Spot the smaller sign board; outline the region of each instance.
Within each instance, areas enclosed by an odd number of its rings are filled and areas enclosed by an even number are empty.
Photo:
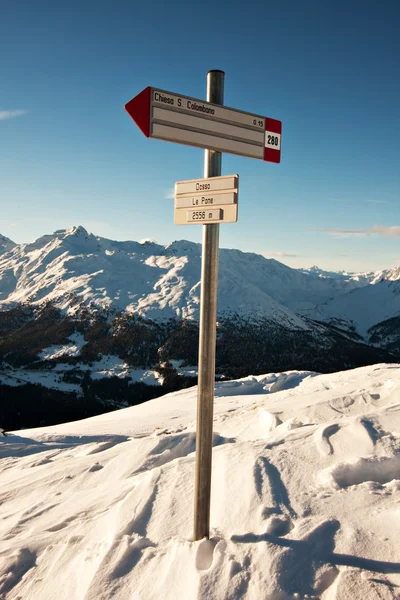
[[[230,204],[237,204],[237,193],[233,191],[229,192],[217,193],[213,192],[209,193],[205,192],[200,196],[192,194],[186,197],[175,197],[175,208],[202,207],[211,208],[218,205],[219,206]]]
[[[230,175],[217,177],[183,181],[175,183],[175,201],[174,222],[179,225],[184,224],[209,223],[231,223],[237,221],[238,211],[238,195],[239,175]]]
[[[200,179],[189,180],[176,182],[175,187],[175,197],[179,197],[183,195],[192,194],[197,194],[195,195],[218,191],[219,192],[225,190],[234,191],[238,189],[238,183],[239,177],[236,173],[235,175],[222,176]]]
[[[223,217],[223,212],[221,208],[216,209],[212,209],[204,208],[206,209],[192,210],[186,212],[186,218],[187,222],[200,221],[215,221],[213,222],[220,221]]]

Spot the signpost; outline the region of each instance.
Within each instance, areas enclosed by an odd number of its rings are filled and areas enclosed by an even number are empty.
[[[207,101],[200,100],[150,87],[146,88],[125,105],[125,109],[146,136],[163,140],[204,148],[205,156],[204,179],[177,182],[175,190],[175,224],[203,223],[200,312],[196,456],[194,531],[194,541],[209,536],[214,393],[216,336],[219,223],[237,221],[238,199],[238,175],[221,176],[221,151],[276,163],[280,163],[282,121],[241,111],[223,106],[224,86],[224,72],[215,70],[207,73]]]
[[[175,205],[174,220],[175,224],[195,224],[201,222],[227,223],[237,221],[238,205],[238,191],[239,175],[231,175],[198,180],[180,181],[175,184]],[[189,208],[193,210],[186,210]]]
[[[147,87],[129,102],[125,105],[125,109],[146,136],[163,140],[240,155],[276,163],[280,163],[282,122],[274,119],[221,106],[214,97],[212,101],[204,101],[151,87]]]

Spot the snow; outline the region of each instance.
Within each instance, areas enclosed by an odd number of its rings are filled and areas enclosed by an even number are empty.
[[[178,375],[196,378],[198,375],[198,365],[185,365],[184,361],[180,360],[168,360],[169,363],[173,369],[175,369]],[[215,374],[216,379],[223,379],[224,375],[220,373]]]
[[[368,329],[374,325],[386,320],[400,315],[400,281],[396,280],[384,280],[378,282],[373,285],[356,289],[345,295],[335,298],[323,305],[319,307],[319,318],[327,321],[344,320],[348,323],[353,324],[357,332],[366,339],[368,339]]]
[[[137,382],[141,381],[149,385],[162,385],[162,378],[157,371],[146,369],[137,369],[130,367],[126,362],[114,355],[103,355],[99,361],[95,361],[90,368],[90,374],[92,379],[102,379],[102,378],[115,376],[123,378],[130,378],[133,382]]]
[[[357,600],[398,599],[400,586],[400,365],[381,364],[328,375],[305,372],[275,373],[216,383],[210,540],[192,541],[195,447],[196,387],[187,389],[135,406],[78,422],[11,433],[0,439],[0,597],[9,600],[122,600],[131,599],[160,600],[289,600],[311,598],[322,600]]]
[[[10,251],[16,244],[11,240],[5,236],[4,237],[1,233],[0,236],[0,254]]]
[[[63,356],[79,356],[81,349],[85,343],[84,336],[77,332],[69,336],[70,343],[66,345],[53,345],[45,349],[38,355],[40,359],[49,360],[54,360],[58,359]]]
[[[372,271],[368,272],[358,272],[336,271],[327,271],[320,268],[316,265],[311,267],[303,269],[302,268],[298,269],[302,273],[316,276],[322,278],[334,279],[340,281],[347,286],[347,289],[351,289],[351,287],[358,287],[362,285],[366,285],[369,283],[375,282],[378,272],[380,278],[388,271],[382,271],[376,272]]]
[[[62,379],[62,375],[59,370],[50,371],[33,369],[15,369],[9,368],[0,370],[0,383],[6,385],[15,387],[27,384],[39,384],[48,388],[68,392],[82,393],[81,387],[76,384],[64,382]]]
[[[340,280],[347,285],[347,289],[351,289],[351,286],[356,287],[366,286],[369,283],[374,284],[384,280],[391,281],[396,281],[400,279],[400,267],[396,267],[392,268],[375,271],[363,272],[331,271],[324,270],[315,265],[305,269],[302,268],[298,269],[301,273],[314,275],[320,278],[326,278]]]
[[[89,372],[92,380],[99,380],[110,377],[128,378],[132,382],[142,382],[148,385],[162,385],[163,377],[156,371],[149,369],[140,369],[131,367],[116,355],[103,355],[101,359],[88,364],[79,362],[72,364],[59,362],[50,370],[44,370],[21,368],[3,367],[0,372],[0,383],[12,386],[20,386],[26,384],[40,384],[46,387],[63,391],[82,393],[81,385],[73,383],[63,382],[63,374],[68,371],[74,370],[82,373]],[[72,344],[61,346],[51,346],[39,354],[41,359],[55,360],[64,356],[78,356],[80,347],[84,342],[83,335],[74,333],[70,338]]]

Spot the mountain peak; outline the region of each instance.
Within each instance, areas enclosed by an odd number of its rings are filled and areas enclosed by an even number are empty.
[[[52,237],[59,238],[57,239],[62,239],[66,238],[70,236],[77,236],[88,237],[89,235],[88,231],[83,227],[83,226],[79,225],[77,226],[73,226],[69,228],[65,229],[61,229],[54,231]]]
[[[93,234],[89,234],[85,228],[81,226],[74,226],[67,229],[60,229],[55,231],[51,234],[46,234],[27,244],[24,247],[25,252],[39,251],[44,252],[48,252],[52,248],[59,247],[67,245],[68,249],[73,248],[73,252],[76,254],[82,254],[99,251],[100,246],[99,242]]]
[[[0,253],[8,252],[9,251],[14,247],[16,246],[16,243],[12,241],[12,240],[1,234],[0,235]]]
[[[157,242],[157,241],[152,238],[142,238],[138,243],[142,245],[151,245],[149,244],[158,245]]]
[[[399,281],[400,279],[400,267],[394,267],[392,268],[391,268],[380,271],[374,273],[374,277],[372,282],[375,283],[382,281]]]
[[[195,253],[201,255],[201,244],[197,243],[186,240],[176,240],[172,242],[165,245],[165,251],[169,254],[174,254],[179,255],[177,254]]]
[[[65,231],[66,236],[70,235],[74,235],[79,236],[79,235],[83,236],[87,236],[89,235],[87,231],[83,226],[79,225],[77,226],[73,226]]]

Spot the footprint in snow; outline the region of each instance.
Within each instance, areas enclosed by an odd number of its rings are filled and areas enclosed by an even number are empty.
[[[271,508],[263,508],[263,516],[267,517],[273,514],[286,516],[288,520],[295,519],[297,515],[291,504],[287,490],[279,470],[274,464],[265,457],[261,456],[257,460],[254,466],[253,474],[256,492],[260,499],[271,502]]]
[[[340,425],[336,423],[325,425],[317,430],[314,434],[314,441],[318,451],[321,456],[326,456],[335,454],[335,445],[339,448],[346,447],[348,452],[359,455],[362,454],[369,454],[373,452],[376,442],[382,437],[383,433],[373,421],[365,418],[355,418],[344,425]]]
[[[276,515],[269,518],[266,523],[266,533],[277,536],[277,537],[286,536],[294,527],[293,523],[289,516],[285,515]]]
[[[189,433],[174,435],[166,435],[160,438],[155,447],[149,453],[149,457],[140,468],[136,469],[131,475],[133,476],[142,472],[146,472],[156,468],[160,467],[180,458],[184,458],[195,451],[196,443],[196,434],[193,432]],[[232,443],[236,440],[232,438],[226,438],[214,432],[213,437],[213,447],[221,445],[225,443]]]
[[[28,548],[21,548],[7,560],[8,565],[6,567],[3,571],[6,575],[0,578],[0,598],[6,598],[9,592],[26,576],[28,572],[36,566],[36,554]]]
[[[340,424],[329,424],[317,429],[314,435],[314,441],[318,451],[321,456],[326,456],[334,454],[334,449],[330,440],[330,437],[337,433],[340,428]]]
[[[383,457],[373,456],[365,458],[359,458],[353,461],[343,462],[323,470],[319,473],[318,477],[322,485],[332,488],[341,489],[370,482],[375,482],[382,485],[400,479],[400,455],[389,457]]]
[[[100,470],[104,468],[103,465],[99,464],[100,463],[96,463],[88,469],[88,472],[95,472]]]
[[[67,527],[70,523],[74,521],[80,515],[75,515],[65,519],[65,520],[48,528],[47,527],[47,531],[52,532],[56,532]]]
[[[300,540],[296,540],[278,537],[274,535],[266,533],[258,535],[250,533],[242,535],[236,535],[231,538],[233,542],[248,543],[267,542],[277,547],[281,547],[282,551],[275,555],[272,560],[271,570],[276,574],[275,589],[275,594],[285,593],[295,597],[302,597],[317,598],[333,584],[339,572],[333,562],[334,556],[335,535],[340,526],[338,520],[329,520],[321,523]]]
[[[209,539],[202,539],[198,544],[195,563],[197,571],[206,571],[210,569],[214,562],[221,560],[225,553],[226,547],[226,542],[222,539],[216,536]]]

